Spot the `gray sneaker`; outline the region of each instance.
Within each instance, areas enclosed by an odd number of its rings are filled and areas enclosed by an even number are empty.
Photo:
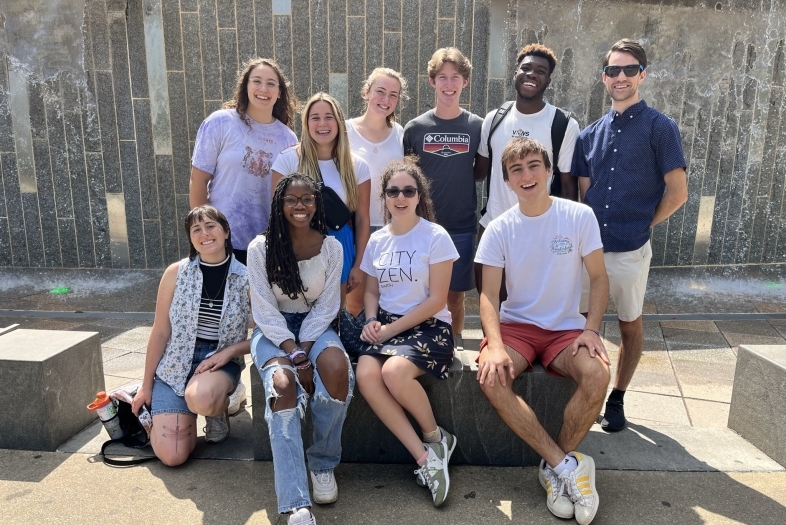
[[[456,446],[457,440],[455,436],[449,433],[440,427],[440,429],[442,432],[443,438],[441,442],[447,451],[447,462],[449,463]],[[419,469],[415,471],[416,477],[416,484],[421,487],[425,487],[426,483],[421,474]],[[423,442],[424,446],[428,446],[428,443],[424,443]]]
[[[213,417],[205,417],[206,425],[203,430],[205,434],[205,443],[220,443],[228,438],[230,431],[228,411],[226,411],[219,416]]]
[[[441,507],[448,495],[449,485],[448,460],[445,447],[442,442],[439,443],[430,443],[426,444],[428,451],[427,459],[419,469],[415,473],[423,480],[424,485],[428,487],[432,494],[434,507]]]

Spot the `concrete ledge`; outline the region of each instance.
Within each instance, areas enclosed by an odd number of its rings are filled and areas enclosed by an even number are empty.
[[[526,466],[538,464],[540,457],[506,426],[488,402],[478,386],[474,358],[477,352],[457,350],[448,380],[440,381],[426,375],[419,379],[429,397],[438,423],[458,437],[458,445],[452,457],[451,464]],[[372,463],[412,463],[411,456],[373,412],[356,386],[342,433],[342,461]],[[555,438],[562,424],[562,414],[565,406],[575,390],[575,384],[569,379],[550,376],[540,367],[516,379],[514,389],[533,409],[548,432]],[[253,422],[255,460],[273,460],[264,414],[265,396],[258,370],[252,365],[251,377],[252,397],[255,401],[255,415]],[[304,443],[308,446],[311,442],[312,429],[308,413],[302,425]]]
[[[0,448],[53,451],[63,442],[81,430],[97,417],[88,411],[86,406],[105,386],[99,333],[95,332],[18,329],[0,336]]]
[[[729,415],[728,426],[783,466],[786,466],[786,378],[786,345],[743,345],[739,347]]]

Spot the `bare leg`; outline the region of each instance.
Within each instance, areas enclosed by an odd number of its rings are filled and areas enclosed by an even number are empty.
[[[448,294],[447,305],[452,317],[452,327],[454,335],[461,334],[463,330],[465,318],[465,308],[464,304],[465,296],[465,292],[459,292],[449,291]]]
[[[643,348],[643,321],[641,315],[636,320],[629,322],[619,321],[619,326],[621,334],[621,342],[615,380],[614,388],[621,390],[627,390],[641,357]]]
[[[385,425],[407,449],[416,461],[423,455],[424,449],[420,438],[408,420],[402,407],[389,391],[383,380],[382,374],[383,358],[375,356],[361,356],[358,361],[356,372],[357,381],[360,391],[375,413]]]
[[[437,426],[429,400],[422,386],[416,379],[425,373],[410,361],[401,357],[395,356],[387,359],[382,368],[382,379],[390,393],[401,406],[415,418],[422,431],[429,432],[436,430]]]
[[[319,371],[320,377],[329,395],[334,399],[345,401],[348,396],[349,381],[348,362],[343,351],[336,347],[328,347],[321,353],[317,359],[317,367]]]
[[[222,371],[217,370],[213,372],[209,371],[194,375],[186,386],[184,397],[190,411],[204,416],[213,417],[221,415],[228,406],[233,384],[229,375]]]
[[[551,362],[550,367],[561,374],[574,380],[578,387],[564,410],[563,425],[558,436],[557,443],[561,449],[568,452],[576,449],[595,421],[603,403],[609,380],[609,368],[599,357],[591,358],[586,348],[581,348],[577,355],[573,356],[569,347],[564,350]]]
[[[566,454],[549,435],[542,426],[532,410],[521,397],[517,396],[513,390],[513,381],[508,380],[506,387],[496,380],[493,387],[487,382],[479,386],[505,423],[552,467],[558,464],[564,458]],[[505,344],[505,349],[513,361],[516,378],[529,366],[526,360],[512,348]]]
[[[177,413],[166,413],[153,416],[153,425],[150,437],[153,450],[157,457],[167,466],[176,466],[185,462],[195,447],[197,434],[196,427],[196,417],[187,414]]]

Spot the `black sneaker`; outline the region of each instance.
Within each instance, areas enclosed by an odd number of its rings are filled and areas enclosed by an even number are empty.
[[[606,403],[604,415],[600,425],[602,429],[607,432],[617,432],[623,430],[626,424],[623,405],[624,403],[615,399],[608,399]]]

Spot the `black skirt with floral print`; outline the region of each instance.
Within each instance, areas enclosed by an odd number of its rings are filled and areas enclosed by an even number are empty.
[[[420,324],[399,334],[384,343],[373,345],[365,345],[360,350],[360,355],[400,356],[410,360],[421,369],[438,379],[446,379],[448,370],[453,360],[454,342],[451,325],[433,317]],[[392,323],[403,316],[390,313],[380,308],[376,318],[384,325]]]

